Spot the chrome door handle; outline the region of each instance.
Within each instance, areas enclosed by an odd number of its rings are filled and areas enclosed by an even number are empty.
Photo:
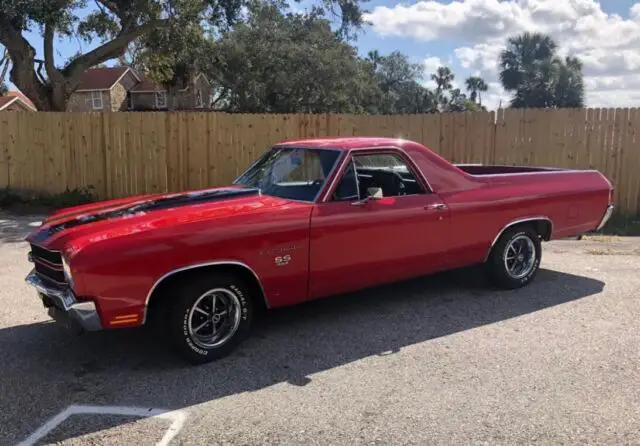
[[[430,210],[434,209],[437,210],[443,210],[447,209],[447,205],[443,203],[434,203],[436,204],[432,204],[425,206],[425,209]]]

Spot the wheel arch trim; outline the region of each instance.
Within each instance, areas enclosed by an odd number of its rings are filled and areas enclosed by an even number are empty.
[[[243,268],[246,271],[252,274],[259,286],[262,297],[267,308],[270,308],[268,300],[261,280],[255,270],[245,263],[237,260],[220,260],[218,261],[198,263],[174,269],[169,271],[156,280],[146,296],[144,308],[144,313],[142,322],[143,326],[146,322],[148,313],[148,309],[151,297],[156,289],[158,288],[163,281],[176,274],[190,270],[215,266],[234,266]]]
[[[504,232],[511,227],[520,224],[530,222],[537,222],[542,221],[548,223],[550,227],[547,240],[551,239],[553,231],[553,222],[549,217],[541,215],[513,220],[504,226],[493,239],[485,257],[485,261],[488,259],[492,249]]]

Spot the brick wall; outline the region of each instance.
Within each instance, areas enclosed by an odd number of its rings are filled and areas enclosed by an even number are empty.
[[[67,106],[67,111],[72,112],[108,111],[111,111],[111,103],[109,91],[101,91],[99,92],[102,96],[103,109],[97,110],[92,109],[91,104],[91,98],[92,92],[88,91],[86,92],[74,92],[71,96]]]

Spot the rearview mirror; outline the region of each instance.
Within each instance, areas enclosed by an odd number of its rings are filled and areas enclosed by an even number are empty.
[[[360,206],[365,204],[370,200],[378,200],[382,198],[383,198],[383,192],[381,188],[377,188],[373,187],[374,188],[368,188],[367,191],[367,197],[364,197],[366,198],[351,203],[351,205],[356,206]]]

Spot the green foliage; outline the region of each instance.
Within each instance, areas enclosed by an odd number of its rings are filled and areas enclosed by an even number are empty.
[[[37,193],[29,191],[25,191],[9,189],[0,189],[0,208],[11,210],[24,210],[31,211],[36,210],[49,211],[86,204],[96,201],[99,198],[95,195],[93,186],[70,189],[66,189],[63,193],[55,194]]]
[[[569,57],[563,60],[556,55],[557,45],[550,36],[539,33],[532,33],[526,32],[508,39],[506,48],[501,52],[499,65],[501,70],[500,79],[505,90],[515,93],[510,105],[515,108],[531,107],[536,108],[584,107],[584,92],[582,64],[577,58]]]
[[[333,112],[356,113],[366,111],[372,98],[377,94],[377,87],[368,73],[368,68],[357,57],[355,48],[346,43],[331,29],[330,22],[323,17],[320,9],[314,9],[308,14],[298,14],[284,13],[277,5],[261,2],[252,2],[249,6],[247,21],[238,25],[214,44],[206,72],[218,87],[218,107],[226,111],[255,113],[262,112],[287,113],[301,112],[314,113]]]
[[[431,75],[431,79],[435,82],[437,86],[436,91],[438,95],[443,91],[450,90],[452,87],[452,83],[455,78],[455,76],[448,67],[438,67],[436,73]]]
[[[469,99],[473,102],[477,101],[480,105],[482,104],[481,95],[482,92],[486,92],[488,90],[488,86],[484,80],[480,77],[472,76],[467,78],[465,82],[466,87],[470,94]]]
[[[4,0],[0,0],[0,43],[7,48],[12,61],[11,80],[41,110],[64,110],[71,94],[75,91],[84,72],[90,68],[116,58],[122,62],[135,60],[135,68],[142,68],[154,81],[178,88],[199,69],[211,48],[212,43],[243,20],[243,9],[251,0]],[[361,0],[320,0],[313,13],[317,17],[327,15],[339,18],[339,27],[333,34],[339,39],[350,38],[362,26]],[[82,39],[88,42],[99,41],[101,45],[60,64],[54,61],[56,34]],[[22,35],[28,32],[41,32],[44,44],[44,60],[35,59],[36,51]],[[263,0],[280,11],[288,4],[279,0]],[[82,10],[89,7],[96,8],[87,14]],[[127,52],[132,52],[131,57],[126,57]]]
[[[606,225],[598,233],[605,235],[634,236],[640,236],[640,215],[630,215],[614,214]]]

